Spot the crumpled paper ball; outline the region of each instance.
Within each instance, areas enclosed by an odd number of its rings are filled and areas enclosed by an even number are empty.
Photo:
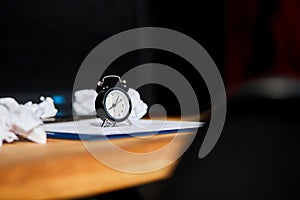
[[[79,90],[74,93],[73,111],[78,115],[91,115],[96,113],[95,108],[95,101],[97,96],[97,92],[93,89],[87,89],[83,90]],[[129,120],[133,120],[133,121],[141,119],[147,112],[147,110],[148,106],[141,100],[139,93],[135,90],[131,88],[129,88],[128,92],[127,92],[131,99],[132,106],[132,110],[130,116],[129,115]]]
[[[141,119],[147,112],[148,106],[141,100],[140,95],[137,91],[131,88],[129,88],[128,92],[127,92],[131,99],[132,105],[132,109],[131,113],[129,117],[129,120],[133,121]]]
[[[18,135],[19,136],[40,144],[45,144],[47,137],[46,132],[40,127],[43,123],[42,119],[55,116],[58,110],[55,108],[53,100],[49,97],[45,98],[41,96],[41,103],[37,104],[30,101],[23,105],[18,103],[15,99],[8,97],[6,98],[0,98],[0,147],[5,140],[8,144],[9,143],[19,139]]]
[[[95,101],[97,96],[97,92],[95,90],[91,89],[86,89],[84,90],[79,90],[74,93],[74,101],[72,105],[73,107],[73,111],[78,115],[90,115],[95,114]]]

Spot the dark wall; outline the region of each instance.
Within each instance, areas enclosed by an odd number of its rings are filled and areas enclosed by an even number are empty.
[[[167,28],[178,31],[192,38],[205,48],[217,65],[222,75],[224,71],[223,66],[223,29],[223,11],[222,2],[218,1],[191,1],[187,3],[180,1],[165,1],[145,0],[140,2],[139,6],[146,9],[139,9],[139,14],[144,16],[143,20],[139,20],[138,26],[150,26]],[[194,67],[183,58],[173,53],[155,49],[147,49],[128,53],[128,54],[119,58],[112,64],[108,74],[122,64],[123,68],[121,74],[134,66],[146,63],[162,63],[175,69],[183,75],[190,82],[197,94],[201,110],[207,110],[210,106],[210,101],[208,91],[205,83]],[[151,86],[147,86],[139,89],[143,97],[149,105],[156,103],[162,104],[169,111],[168,114],[175,115],[180,115],[178,102],[172,101],[174,94],[165,88],[157,86]]]
[[[136,5],[135,1],[109,0],[47,0],[45,1],[33,0],[24,1],[20,0],[5,0],[0,2],[0,23],[1,27],[0,36],[0,67],[1,71],[0,80],[0,92],[28,92],[44,90],[55,90],[72,89],[75,76],[80,65],[87,54],[98,44],[105,39],[119,32],[136,27]]]
[[[180,1],[167,1],[133,0],[126,1],[120,0],[47,0],[43,1],[33,0],[24,1],[18,0],[5,0],[0,2],[0,23],[1,27],[0,38],[0,94],[13,94],[19,99],[27,95],[26,101],[33,97],[33,93],[40,95],[45,92],[54,93],[62,90],[71,92],[77,71],[82,61],[93,48],[107,38],[119,32],[133,28],[147,26],[155,26],[173,29],[181,32],[191,37],[200,43],[208,51],[222,72],[222,31],[221,27],[222,17],[222,7],[218,1],[184,3]],[[166,52],[148,49],[132,52],[120,57],[109,67],[106,73],[117,73],[121,75],[134,66],[149,62],[163,63],[176,69],[188,79],[201,96],[200,101],[203,107],[208,108],[210,103],[208,97],[205,98],[207,91],[206,86],[202,79],[188,62],[176,55]],[[165,88],[154,86],[144,86],[140,91],[148,104],[161,103],[170,108],[170,114],[179,114],[175,108],[178,108],[178,102],[164,102],[172,93]],[[154,94],[164,94],[159,96]]]

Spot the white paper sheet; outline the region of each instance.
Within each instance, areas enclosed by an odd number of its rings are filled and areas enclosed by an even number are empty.
[[[96,118],[94,119],[90,119],[78,121],[75,123],[74,121],[68,122],[60,122],[56,123],[44,124],[43,127],[48,134],[59,134],[61,133],[66,134],[99,135],[103,136],[110,135],[136,134],[146,133],[147,134],[152,134],[160,132],[171,132],[195,130],[205,124],[202,122],[175,121],[148,120],[140,120],[135,122],[131,125],[119,124],[115,127],[111,127],[101,128],[101,120]]]

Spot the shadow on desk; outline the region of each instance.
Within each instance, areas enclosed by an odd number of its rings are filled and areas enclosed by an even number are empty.
[[[99,195],[91,196],[89,197],[77,198],[77,200],[109,200],[124,199],[139,200],[143,200],[144,198],[140,193],[137,188],[127,188],[129,189],[125,189],[117,191],[107,193]]]

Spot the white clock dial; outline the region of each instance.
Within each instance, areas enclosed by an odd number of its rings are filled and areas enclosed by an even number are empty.
[[[117,121],[120,120],[124,120],[128,117],[130,110],[130,103],[128,97],[123,90],[113,89],[106,95],[105,102],[105,108],[107,112],[110,116],[113,119]]]

